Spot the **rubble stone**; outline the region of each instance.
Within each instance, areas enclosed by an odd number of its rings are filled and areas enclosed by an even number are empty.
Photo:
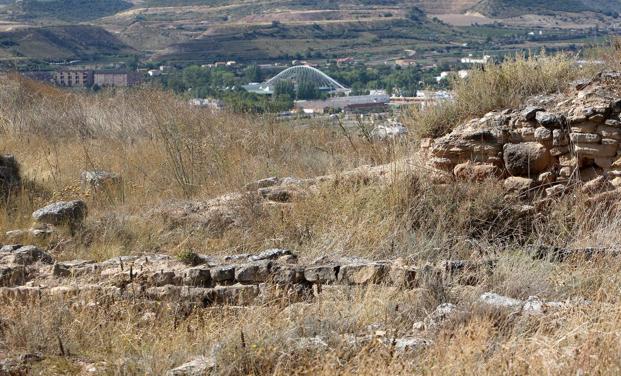
[[[528,191],[533,188],[535,184],[533,179],[520,177],[510,177],[505,179],[503,185],[505,190],[509,192],[518,193],[523,193]]]
[[[196,358],[173,369],[169,370],[166,374],[166,376],[202,376],[207,374],[209,370],[215,368],[216,364],[214,359],[202,356]]]
[[[345,283],[358,285],[369,284],[377,284],[383,282],[390,269],[388,265],[381,263],[368,263],[364,264],[360,264],[342,265],[339,270],[338,276],[338,280]]]
[[[324,265],[320,266],[307,267],[304,271],[304,276],[306,280],[312,283],[327,284],[333,283],[337,281],[337,277],[339,270],[339,265]]]
[[[516,144],[506,144],[504,147],[504,158],[505,166],[510,174],[516,176],[528,176],[531,174],[539,174],[549,168],[551,161],[551,157],[549,152],[542,144],[531,142]]]

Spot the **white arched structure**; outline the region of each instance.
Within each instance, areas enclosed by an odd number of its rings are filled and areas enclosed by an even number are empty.
[[[319,90],[332,93],[342,93],[349,94],[350,90],[318,69],[305,65],[291,67],[284,70],[272,78],[261,84],[254,84],[246,85],[246,89],[250,91],[262,94],[272,94],[277,83],[283,81],[291,81],[296,84],[300,82],[307,81],[314,82],[317,86]]]
[[[299,66],[294,66],[286,69],[274,77],[267,81],[263,84],[272,88],[279,82],[285,80],[296,82],[309,81],[314,82],[320,90],[334,92],[343,92],[348,91],[348,89],[318,69],[304,65]]]

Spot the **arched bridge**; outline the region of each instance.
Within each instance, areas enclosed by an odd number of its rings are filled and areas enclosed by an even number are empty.
[[[283,81],[291,81],[297,84],[297,83],[307,81],[314,82],[319,90],[332,93],[349,93],[350,90],[318,69],[305,65],[291,67],[284,70],[272,78],[261,84],[250,84],[245,87],[249,91],[266,94],[272,94],[277,83]]]

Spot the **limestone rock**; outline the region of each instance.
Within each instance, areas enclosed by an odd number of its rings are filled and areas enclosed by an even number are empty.
[[[235,271],[235,280],[240,283],[245,284],[252,284],[263,283],[267,281],[270,275],[271,262],[257,262],[256,263],[246,264],[236,266]]]
[[[541,125],[545,127],[556,127],[561,125],[561,118],[557,115],[552,113],[541,111],[542,112],[537,112],[535,116],[537,122]]]
[[[393,123],[395,124],[380,125],[374,128],[370,133],[371,137],[377,140],[383,141],[387,140],[391,140],[405,136],[408,134],[408,129],[401,124],[397,123]]]
[[[549,129],[544,127],[539,127],[535,130],[534,135],[534,137],[536,141],[543,143],[547,142],[552,141],[553,136],[553,132]]]
[[[570,151],[569,147],[567,146],[561,146],[557,147],[554,147],[550,149],[550,155],[553,157],[558,157],[569,153]]]
[[[541,112],[545,110],[544,108],[533,106],[527,106],[520,114],[525,120],[530,121],[535,120],[538,112]]]
[[[108,188],[116,188],[122,183],[122,179],[120,175],[116,173],[106,171],[97,170],[93,171],[83,171],[80,176],[80,181],[83,187],[88,187],[96,190]]]
[[[549,168],[551,163],[551,157],[549,151],[541,144],[533,142],[525,142],[527,143],[515,144],[504,144],[504,160],[506,169],[511,175],[518,176],[527,176],[543,172]]]
[[[24,265],[30,265],[36,262],[41,262],[45,264],[52,264],[54,261],[52,256],[35,246],[7,245],[9,246],[3,246],[0,250],[0,260],[7,264]]]
[[[587,122],[583,122],[575,124],[572,123],[570,127],[571,132],[576,133],[594,133],[597,129],[599,125],[598,123],[591,121],[585,121]]]
[[[260,293],[259,285],[246,285],[236,284],[229,286],[220,286],[206,290],[206,295],[204,298],[204,302],[206,305],[213,304],[250,305],[256,300]]]
[[[611,183],[603,176],[599,176],[594,179],[586,182],[582,188],[582,192],[586,194],[590,194],[597,193],[614,189]]]
[[[256,255],[250,256],[249,259],[251,261],[274,260],[284,256],[289,256],[294,254],[290,250],[274,248],[275,249],[269,249],[260,253]]]
[[[453,173],[456,178],[467,181],[483,181],[487,179],[493,178],[497,178],[502,176],[502,170],[495,165],[490,163],[484,163],[478,164],[470,162],[466,162],[458,165],[454,168]]]
[[[541,174],[540,174],[538,178],[538,182],[542,184],[550,184],[556,181],[556,177],[554,173],[550,172],[545,172]]]
[[[603,144],[581,143],[576,143],[574,146],[574,151],[578,157],[595,158],[600,158],[613,157],[617,155],[618,145],[614,144]]]
[[[567,188],[564,184],[558,184],[548,188],[545,190],[546,194],[546,196],[550,197],[559,196],[566,192]]]
[[[339,266],[335,265],[322,265],[318,266],[307,267],[304,271],[304,276],[306,280],[312,283],[327,284],[336,282],[339,269]]]
[[[617,140],[621,140],[621,128],[616,126],[603,125],[599,125],[597,129],[597,133],[603,137],[601,138],[605,138]]]
[[[83,201],[79,200],[73,201],[62,201],[51,204],[43,208],[36,210],[32,215],[33,219],[38,222],[54,225],[73,225],[80,224],[85,218],[87,214],[87,206]]]
[[[570,138],[571,142],[576,143],[586,143],[584,144],[598,143],[601,141],[601,137],[599,134],[591,133],[572,133],[571,135],[570,133]]]
[[[211,280],[220,284],[226,284],[235,281],[235,266],[231,265],[224,265],[226,266],[213,267],[210,271]]]
[[[278,265],[273,267],[271,279],[272,282],[278,284],[283,285],[287,285],[298,284],[306,282],[304,276],[304,268],[300,266],[286,265]]]
[[[552,133],[552,136],[553,146],[565,146],[569,145],[570,140],[569,139],[569,135],[566,131],[559,129],[554,129]]]
[[[343,283],[356,285],[373,284],[381,283],[391,268],[387,265],[382,263],[364,263],[360,264],[341,265],[338,275],[338,280]]]
[[[200,356],[188,362],[168,371],[165,376],[202,376],[207,374],[209,370],[215,368],[216,364],[214,359],[204,356]]]
[[[529,178],[517,177],[510,177],[504,180],[503,186],[505,190],[509,192],[518,193],[524,193],[528,191],[534,187],[534,180]]]
[[[481,295],[478,302],[497,308],[517,308],[522,306],[524,302],[520,300],[504,296],[492,292],[488,292]]]
[[[255,191],[261,188],[266,188],[276,186],[281,184],[283,180],[277,177],[268,177],[248,184],[244,187],[248,191]]]
[[[211,273],[209,268],[205,266],[198,266],[187,269],[184,273],[183,277],[183,281],[184,285],[190,286],[201,287],[209,287],[211,284]]]

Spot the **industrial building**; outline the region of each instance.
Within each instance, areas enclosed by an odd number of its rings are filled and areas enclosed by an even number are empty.
[[[390,100],[388,95],[382,94],[380,95],[348,96],[344,97],[335,97],[324,100],[298,101],[295,104],[295,110],[309,114],[319,114],[342,111],[348,113],[356,113],[383,112],[387,110]]]

